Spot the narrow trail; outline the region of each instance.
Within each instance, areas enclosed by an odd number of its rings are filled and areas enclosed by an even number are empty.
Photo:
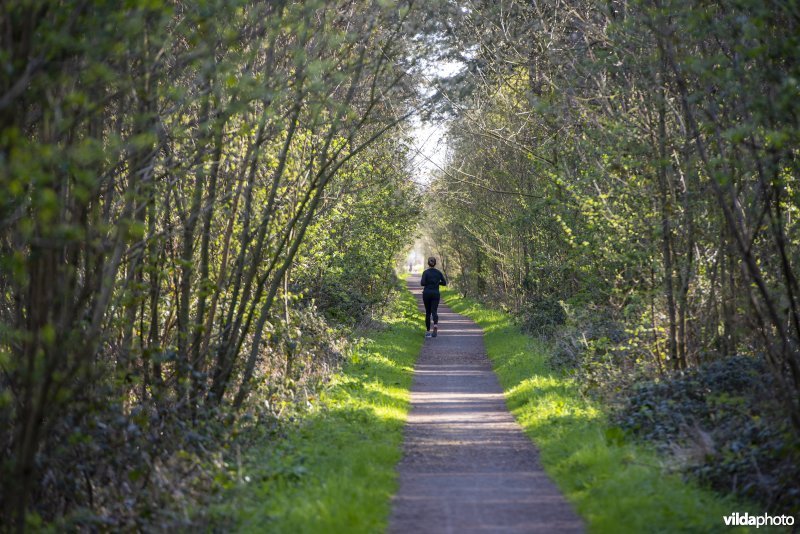
[[[393,507],[388,531],[394,533],[531,532],[584,532],[583,523],[539,464],[537,450],[508,411],[501,389],[485,351],[482,331],[472,320],[455,313],[443,304],[439,308],[440,322],[439,337],[426,340],[416,365],[411,393],[411,407],[405,431],[404,454],[399,466],[399,489],[393,500]],[[422,311],[419,275],[411,275],[408,288],[415,294]]]

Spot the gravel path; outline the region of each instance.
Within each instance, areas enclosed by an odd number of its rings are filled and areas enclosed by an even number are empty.
[[[426,340],[415,369],[411,398],[412,406],[405,431],[404,455],[398,467],[400,487],[394,498],[388,531],[394,533],[535,532],[584,532],[583,523],[540,466],[536,449],[507,409],[501,388],[486,356],[481,329],[472,321],[441,304],[439,337]],[[411,275],[408,288],[416,295],[421,309],[421,293],[418,287],[419,275]]]

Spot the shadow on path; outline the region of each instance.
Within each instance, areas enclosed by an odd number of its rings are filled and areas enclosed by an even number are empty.
[[[412,405],[405,430],[404,453],[399,466],[399,489],[394,498],[388,530],[393,533],[532,532],[584,532],[583,523],[540,466],[536,449],[507,409],[502,391],[485,353],[482,330],[473,321],[440,305],[439,337],[426,340],[415,368],[411,397]],[[423,311],[418,275],[410,275],[408,286],[418,299],[419,308]]]

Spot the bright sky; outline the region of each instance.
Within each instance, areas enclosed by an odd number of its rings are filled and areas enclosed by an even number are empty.
[[[422,185],[428,184],[431,179],[431,174],[438,166],[442,167],[444,163],[447,147],[445,136],[446,130],[446,123],[422,123],[418,117],[413,117],[410,123],[413,146],[412,147],[412,164],[414,171],[414,181]]]
[[[423,122],[419,116],[414,116],[409,123],[411,136],[413,140],[412,153],[412,163],[414,170],[414,181],[422,185],[428,184],[431,179],[431,174],[438,166],[443,167],[446,158],[447,146],[445,135],[447,128],[446,122]],[[420,89],[423,94],[433,94],[436,90],[434,83],[436,78],[451,76],[464,68],[464,64],[456,61],[427,61],[424,66],[422,73],[423,79]]]

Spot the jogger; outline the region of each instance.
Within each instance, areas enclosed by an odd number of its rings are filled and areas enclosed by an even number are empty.
[[[436,260],[434,257],[429,257],[428,262],[429,268],[424,271],[420,282],[423,287],[423,302],[425,306],[426,315],[425,319],[426,329],[426,337],[431,337],[431,315],[433,319],[433,332],[432,337],[436,337],[438,328],[438,308],[440,297],[439,286],[447,284],[446,278],[440,271],[435,268]]]

